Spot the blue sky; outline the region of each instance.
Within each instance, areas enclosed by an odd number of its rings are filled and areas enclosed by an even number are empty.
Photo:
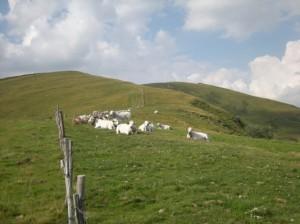
[[[222,31],[208,32],[187,31],[182,28],[184,24],[185,16],[185,11],[181,8],[172,6],[166,9],[159,15],[152,18],[149,27],[150,38],[154,36],[157,31],[161,29],[168,31],[176,39],[177,47],[181,53],[188,55],[194,59],[213,63],[217,67],[221,67],[228,66],[243,69],[247,69],[249,61],[258,56],[267,54],[281,57],[285,50],[285,46],[288,41],[300,39],[300,31],[296,31],[295,24],[300,21],[300,17],[299,16],[292,19],[277,26],[268,32],[261,32],[255,33],[250,37],[243,40],[239,40],[228,38],[222,38]]]
[[[54,0],[50,1],[36,0],[5,0],[0,2],[0,69],[2,77],[27,73],[63,70],[77,70],[140,83],[174,81],[201,82],[219,86],[254,95],[283,101],[300,106],[300,1],[290,0],[283,1],[279,0],[200,0],[159,0],[155,1],[139,0],[90,0],[86,1],[76,0]]]
[[[4,14],[8,12],[9,8],[8,1],[0,1],[0,11],[3,15],[4,12]]]

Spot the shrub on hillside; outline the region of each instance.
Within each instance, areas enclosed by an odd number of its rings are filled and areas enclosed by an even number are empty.
[[[239,127],[244,128],[245,128],[245,124],[239,116],[234,116],[232,119]]]
[[[248,125],[246,128],[246,133],[252,137],[259,138],[265,138],[269,139],[273,138],[273,129],[269,126],[262,126]]]

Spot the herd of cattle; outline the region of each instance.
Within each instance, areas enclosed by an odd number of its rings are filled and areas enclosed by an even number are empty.
[[[114,130],[116,131],[116,134],[124,134],[128,135],[138,133],[150,133],[157,129],[167,130],[171,130],[172,128],[170,125],[158,123],[155,125],[153,122],[145,121],[137,128],[134,121],[130,119],[132,116],[130,108],[129,110],[109,111],[102,111],[104,112],[95,111],[88,115],[80,115],[74,118],[73,121],[74,124],[90,124],[96,128]],[[193,131],[190,126],[187,130],[187,138],[194,140],[202,140],[209,141],[207,133]],[[154,114],[158,114],[158,110],[154,110]]]

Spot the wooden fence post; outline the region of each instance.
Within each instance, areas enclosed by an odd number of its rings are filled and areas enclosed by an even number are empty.
[[[85,185],[85,175],[78,175],[77,178],[76,192],[73,196],[73,187],[72,189],[73,177],[72,144],[71,140],[65,137],[65,131],[63,118],[63,114],[58,105],[55,114],[56,124],[58,129],[59,145],[64,155],[64,159],[60,161],[60,167],[63,171],[65,177],[66,197],[65,203],[67,204],[68,212],[68,224],[75,224],[75,220],[77,224],[86,224],[84,213]]]
[[[76,223],[79,224],[83,224],[87,223],[85,221],[84,209],[85,191],[85,175],[78,175],[77,177],[76,192],[73,196],[74,203],[75,215]]]
[[[62,149],[62,143],[64,137],[65,139],[65,130],[64,125],[63,114],[61,110],[59,110],[59,106],[57,104],[57,108],[55,114],[56,122],[58,130],[58,135],[60,148]]]
[[[72,143],[70,139],[64,138],[63,137],[62,146],[63,144],[64,160],[64,174],[65,178],[66,194],[67,203],[68,211],[68,224],[73,224],[74,222],[74,215],[73,204],[72,181]]]

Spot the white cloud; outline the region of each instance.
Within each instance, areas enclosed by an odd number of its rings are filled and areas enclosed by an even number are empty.
[[[300,105],[299,102],[300,94],[299,96],[300,82],[300,40],[296,41],[292,41],[287,43],[286,50],[284,56],[280,59],[276,57],[266,56],[258,57],[249,63],[250,68],[251,72],[251,78],[252,80],[249,86],[250,93],[259,96],[273,99],[282,100],[294,104]]]
[[[131,67],[133,73],[128,78],[121,72],[122,76],[119,78],[134,80],[134,76],[137,76],[132,68],[140,58],[135,56],[135,52],[142,52],[149,54],[157,52],[158,48],[162,48],[167,49],[172,41],[168,42],[168,46],[159,45],[163,40],[169,38],[163,31],[159,32],[156,38],[152,41],[145,40],[143,36],[147,29],[147,24],[151,18],[151,14],[162,8],[164,1],[146,1],[130,0],[130,4],[124,0],[118,1],[114,0],[110,1],[104,0],[100,1],[96,0],[91,0],[87,2],[79,0],[67,1],[51,0],[53,1],[28,0],[13,0],[9,2],[10,10],[4,17],[9,26],[9,30],[1,34],[1,56],[4,60],[0,61],[0,66],[2,74],[6,75],[10,74],[63,69],[84,69],[89,72],[102,73],[119,73],[125,66],[129,73]],[[147,49],[142,49],[140,45],[143,41],[147,45]],[[124,67],[113,66],[118,64]],[[153,55],[148,57],[149,60]]]
[[[160,0],[156,1],[152,1],[126,0],[122,0],[120,1],[113,1],[116,3],[115,6],[115,10],[118,20],[118,25],[122,27],[128,32],[132,33],[133,34],[137,34],[139,33],[147,30],[147,24],[150,20],[152,18],[148,16],[155,11],[157,11],[163,7],[164,3],[164,1]]]
[[[300,106],[300,40],[296,41],[287,42],[285,53],[281,59],[276,57],[267,55],[256,58],[249,63],[249,72],[246,73],[236,69],[231,69],[223,68],[212,71],[205,69],[199,70],[202,72],[191,73],[186,78],[187,81],[194,82],[201,82],[235,90],[257,96],[282,101],[299,106]]]
[[[120,52],[119,51],[119,46],[117,45],[107,43],[109,42],[104,41],[101,41],[97,42],[97,49],[101,55],[102,53],[104,57],[118,57]]]
[[[186,57],[178,55],[175,40],[166,30],[158,30],[152,38],[144,38],[148,30],[148,24],[151,20],[151,16],[163,8],[167,1],[130,0],[130,5],[127,0],[115,1],[99,0],[91,0],[87,3],[80,0],[64,1],[61,7],[58,7],[59,0],[52,0],[50,5],[47,1],[29,0],[17,1],[11,5],[11,9],[5,18],[10,28],[0,40],[5,49],[0,64],[1,71],[4,75],[20,73],[39,72],[50,70],[58,70],[65,69],[80,70],[101,75],[105,74],[121,79],[143,83],[147,82],[170,81],[176,74],[179,79],[184,79],[185,75],[198,70],[203,65]],[[28,13],[33,9],[34,13]]]
[[[293,88],[287,87],[285,90],[278,99],[278,100],[292,104],[297,106],[300,107],[300,85],[297,86]]]
[[[14,8],[16,4],[17,0],[8,0],[9,7],[11,11],[15,9]]]
[[[222,68],[212,72],[202,71],[205,73],[194,73],[188,76],[186,80],[193,82],[202,82],[208,84],[215,85],[220,87],[227,88],[242,92],[248,92],[247,78],[247,74],[243,72],[236,69],[230,69]]]
[[[30,46],[33,39],[37,37],[39,33],[38,32],[35,27],[36,26],[31,25],[33,26],[30,26],[29,31],[28,29],[23,39],[22,45],[25,46]]]
[[[273,28],[283,21],[291,18],[291,17],[300,15],[300,1],[290,0],[281,1],[281,0],[234,0],[227,1],[211,0],[189,0],[185,1],[178,1],[186,8],[186,17],[184,26],[187,30],[202,31],[220,31],[224,32],[223,36],[226,37],[238,39],[243,39],[248,37],[255,32],[265,31]]]
[[[65,1],[54,0],[50,1],[30,0],[9,0],[9,12],[5,16],[6,21],[10,24],[10,28],[9,35],[23,35],[27,30],[36,20],[49,18],[49,19],[53,16],[55,16],[55,12],[57,12],[64,8]]]

